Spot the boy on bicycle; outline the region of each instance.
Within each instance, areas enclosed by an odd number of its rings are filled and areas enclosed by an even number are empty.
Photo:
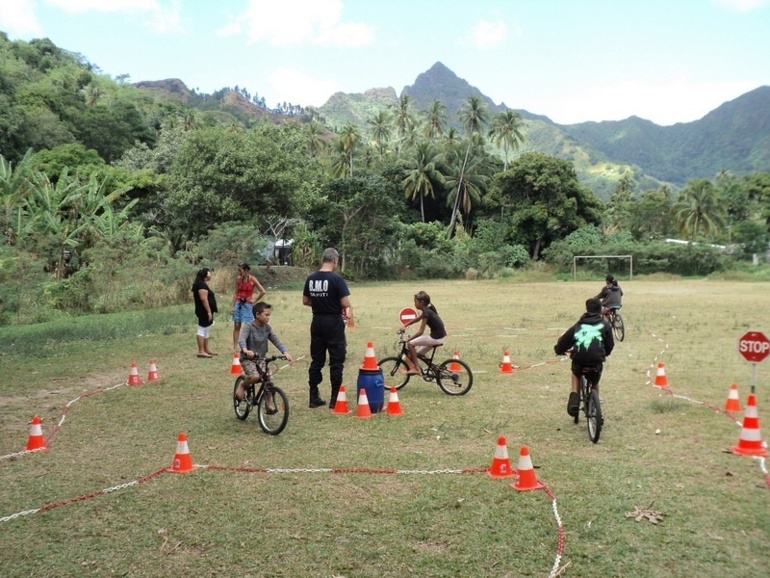
[[[239,400],[243,400],[246,386],[259,382],[262,376],[258,366],[259,360],[267,355],[268,341],[272,342],[277,349],[291,362],[292,358],[284,344],[274,332],[269,322],[271,314],[271,305],[264,302],[257,302],[252,308],[254,319],[242,326],[239,336],[240,356],[240,362],[246,378],[240,384],[235,394]],[[268,406],[272,406],[272,399],[267,398]]]
[[[610,355],[614,347],[614,340],[609,323],[602,318],[602,303],[596,298],[589,298],[586,302],[586,310],[577,323],[561,336],[554,347],[555,354],[562,355],[571,350],[572,365],[571,369],[572,373],[571,390],[569,397],[567,411],[570,416],[575,417],[579,410],[579,397],[578,392],[579,380],[584,368],[594,368],[598,373],[596,384],[597,391],[605,358]]]

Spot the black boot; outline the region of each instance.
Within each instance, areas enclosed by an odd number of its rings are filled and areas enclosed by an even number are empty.
[[[579,396],[577,392],[570,392],[567,411],[571,417],[576,417],[579,412]]]
[[[318,386],[310,386],[309,399],[309,408],[314,408],[321,407],[326,405],[326,401],[321,398],[319,394]]]

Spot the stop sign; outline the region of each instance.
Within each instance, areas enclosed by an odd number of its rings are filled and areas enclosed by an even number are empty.
[[[743,356],[746,361],[757,363],[764,361],[770,354],[770,341],[764,333],[756,331],[749,331],[740,338],[738,344],[739,353]]]
[[[417,318],[417,312],[414,308],[410,307],[405,307],[400,311],[399,315],[399,319],[402,325],[405,325],[410,322]]]

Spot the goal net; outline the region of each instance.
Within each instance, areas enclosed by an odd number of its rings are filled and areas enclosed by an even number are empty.
[[[618,272],[627,268],[628,272],[628,280],[632,279],[633,273],[633,255],[592,255],[588,256],[573,256],[573,280],[577,280],[578,264],[593,265],[592,267],[586,267],[593,271],[598,271],[603,268],[605,273],[611,272],[618,278]],[[603,260],[604,264],[599,263],[595,260]]]

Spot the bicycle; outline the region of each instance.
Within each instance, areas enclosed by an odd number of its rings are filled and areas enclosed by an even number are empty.
[[[599,393],[597,388],[601,374],[598,368],[590,367],[584,367],[580,376],[579,395],[579,411],[574,417],[574,422],[576,425],[579,421],[580,410],[584,413],[587,423],[588,438],[594,443],[597,443],[599,439],[603,425],[603,418],[601,408]]]
[[[619,312],[619,307],[611,307],[607,308],[606,315],[607,319],[611,326],[615,339],[622,342],[625,334],[624,322]]]
[[[452,358],[439,363],[433,362],[437,349],[440,345],[432,346],[430,356],[418,355],[420,375],[424,381],[430,382],[435,380],[440,389],[448,395],[458,396],[467,394],[473,384],[473,375],[470,366],[462,360]],[[388,391],[392,386],[399,390],[408,383],[412,375],[407,373],[408,365],[405,360],[408,356],[407,337],[403,337],[405,330],[401,329],[397,332],[398,336],[397,344],[401,349],[397,355],[385,357],[378,361],[378,366],[382,369],[385,382],[385,387]]]
[[[280,359],[287,359],[282,355],[274,355],[274,356],[258,359],[257,368],[260,378],[258,382],[245,386],[244,400],[240,400],[235,396],[239,386],[248,376],[242,375],[236,379],[233,391],[233,404],[236,417],[240,420],[245,420],[253,408],[257,408],[258,421],[261,428],[266,434],[277,435],[281,433],[287,425],[289,417],[289,403],[286,395],[273,381],[273,376],[275,372],[270,365]],[[255,385],[259,384],[259,389],[255,392]]]

